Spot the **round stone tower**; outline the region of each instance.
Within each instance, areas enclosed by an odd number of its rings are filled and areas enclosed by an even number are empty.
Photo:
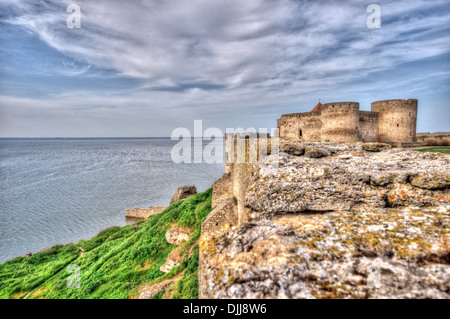
[[[321,138],[323,141],[336,142],[355,142],[359,141],[358,135],[359,113],[359,103],[355,102],[336,102],[334,103],[327,103],[322,105],[321,112],[322,121],[321,134]]]
[[[379,138],[380,142],[414,143],[416,142],[416,133],[417,109],[418,101],[415,99],[404,100],[398,99],[396,100],[392,100],[376,101],[371,104],[371,111],[379,113]]]

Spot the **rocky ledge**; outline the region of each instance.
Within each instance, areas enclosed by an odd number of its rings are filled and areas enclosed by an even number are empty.
[[[280,146],[279,165],[274,167],[274,157],[264,159],[252,170],[253,180],[246,193],[245,204],[249,209],[248,223],[203,233],[200,243],[199,277],[201,298],[450,298],[450,156],[441,154],[423,153],[380,145],[313,143],[308,144],[283,142]]]
[[[194,186],[183,186],[178,188],[176,193],[173,196],[170,201],[169,205],[177,201],[183,200],[190,196],[191,196],[197,193],[196,187]]]
[[[203,297],[214,298],[450,298],[450,266],[449,227],[450,207],[413,209],[409,208],[336,212],[327,214],[287,215],[276,219],[247,223],[238,227],[233,227],[220,234],[204,236],[201,241],[200,292]]]
[[[302,157],[281,152],[279,158],[279,167],[273,168],[273,158],[267,158],[261,161],[253,177],[254,181],[247,192],[246,204],[254,213],[252,217],[256,219],[266,214],[303,212],[308,211],[327,211],[407,206],[432,206],[450,202],[450,157],[444,154],[415,152],[411,150],[391,149],[375,152],[364,150],[366,144],[321,144],[302,146],[307,150]],[[314,158],[306,155],[315,153]],[[376,149],[383,149],[378,145]]]
[[[190,239],[190,235],[191,231],[189,228],[185,228],[177,226],[178,225],[173,225],[166,233],[165,235],[166,239],[169,244],[178,245],[182,244],[182,243],[187,241]]]

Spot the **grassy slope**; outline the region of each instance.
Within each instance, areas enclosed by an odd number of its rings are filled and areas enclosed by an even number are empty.
[[[434,147],[430,147],[418,149],[415,151],[426,152],[437,152],[445,154],[450,154],[450,147],[446,146],[432,146]]]
[[[128,298],[137,296],[140,288],[145,284],[150,284],[174,277],[184,271],[181,277],[171,291],[171,298],[198,298],[198,246],[196,242],[200,235],[202,223],[211,210],[211,199],[212,189],[173,204],[162,213],[151,217],[146,221],[123,227],[113,227],[105,230],[89,240],[80,242],[76,244],[58,245],[29,257],[18,257],[0,265],[0,298]],[[191,228],[193,236],[190,240],[182,245],[183,263],[166,274],[160,271],[159,267],[164,263],[168,255],[177,246],[168,244],[165,238],[165,233],[174,224]],[[79,265],[81,272],[81,288],[67,288],[67,281],[71,273],[66,271],[69,264]],[[155,297],[162,297],[161,293]]]

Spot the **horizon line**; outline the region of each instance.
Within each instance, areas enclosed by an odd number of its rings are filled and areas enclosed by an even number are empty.
[[[107,140],[118,139],[167,139],[171,140],[171,137],[164,137],[0,137],[0,140],[104,140],[109,139]],[[204,138],[202,136],[198,137],[194,136],[189,138],[193,139],[202,138]],[[224,138],[222,137],[214,137],[217,138]],[[173,140],[177,140],[179,139],[175,139]]]

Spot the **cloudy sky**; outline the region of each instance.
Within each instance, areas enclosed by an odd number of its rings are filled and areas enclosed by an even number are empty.
[[[204,127],[239,127],[272,128],[280,114],[309,111],[317,102],[358,101],[362,110],[370,110],[370,102],[383,99],[415,98],[419,100],[418,131],[450,131],[450,4],[448,0],[424,1],[374,1],[214,0],[139,0],[134,1],[94,0],[2,0],[0,4],[0,137],[120,137],[169,136],[175,127],[192,128],[194,119],[202,119]],[[381,7],[381,29],[369,29],[366,22],[370,14],[365,10],[373,2]],[[66,21],[70,14],[65,11],[72,2],[81,7],[81,28],[68,29]]]

